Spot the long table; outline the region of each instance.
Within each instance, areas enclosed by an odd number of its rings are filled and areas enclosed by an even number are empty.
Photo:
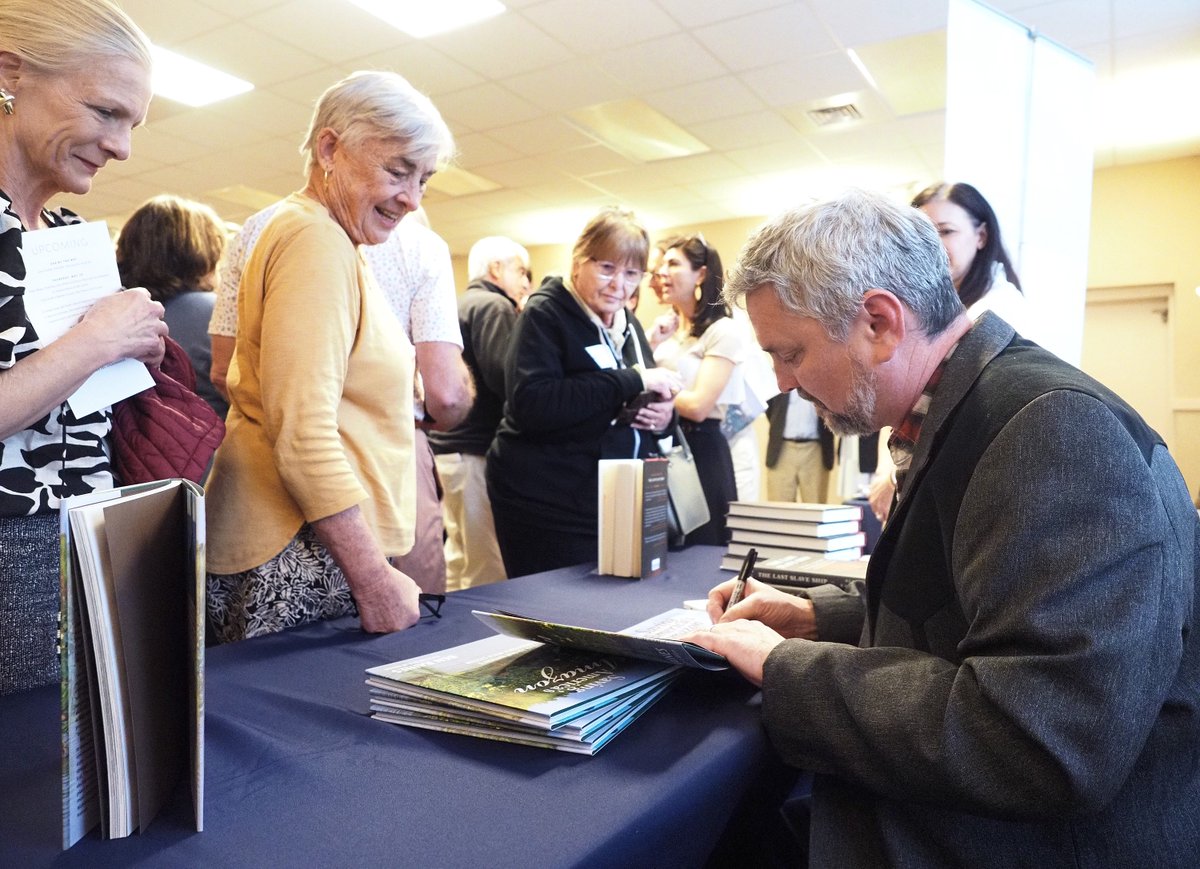
[[[95,831],[67,852],[60,852],[58,691],[50,687],[0,698],[0,866],[171,866],[376,865],[424,867],[703,866],[735,852],[790,785],[791,774],[778,765],[760,725],[759,694],[734,673],[688,672],[662,699],[594,758],[391,725],[369,718],[365,668],[478,639],[491,633],[469,611],[494,608],[615,630],[704,594],[723,575],[716,569],[722,550],[711,546],[670,553],[664,574],[638,582],[598,576],[589,564],[451,594],[439,619],[428,617],[404,633],[364,636],[353,619],[335,620],[208,650],[206,682],[206,830],[194,833],[185,791],[143,832],[122,840],[101,841]]]

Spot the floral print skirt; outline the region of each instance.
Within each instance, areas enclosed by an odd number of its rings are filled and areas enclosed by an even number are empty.
[[[344,575],[328,550],[317,538],[311,526],[304,524],[290,543],[277,555],[259,567],[236,574],[207,574],[207,606],[209,621],[219,641],[223,643],[273,633],[294,626],[345,615],[357,615],[357,610]]]

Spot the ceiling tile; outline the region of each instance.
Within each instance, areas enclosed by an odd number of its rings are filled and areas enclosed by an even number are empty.
[[[420,41],[353,58],[349,62],[357,69],[383,69],[398,72],[420,90],[432,97],[485,83],[486,78],[428,45]]]
[[[808,4],[822,21],[835,32],[839,43],[847,48],[860,44],[892,39],[931,30],[945,29],[948,17],[948,0],[907,0],[903,2],[881,3],[876,0],[808,0]]]
[[[749,143],[766,144],[787,140],[800,139],[800,135],[794,126],[775,111],[764,110],[710,122],[692,125],[688,131],[715,150],[724,151],[744,147]]]
[[[524,153],[504,144],[496,138],[494,134],[486,135],[478,133],[469,133],[456,137],[458,152],[456,163],[464,168],[475,171],[490,164],[515,159]]]
[[[586,60],[575,60],[531,73],[502,78],[501,82],[506,88],[538,106],[547,112],[563,112],[576,108],[628,97],[632,94],[629,89],[612,78],[601,68]],[[520,119],[510,119],[505,123],[511,123]]]
[[[725,71],[719,62],[698,42],[686,33],[668,35],[654,41],[652,45],[641,44],[616,48],[604,53],[602,60],[606,73],[635,92],[657,88],[693,83],[710,79],[717,73]]]
[[[1104,10],[1097,10],[1096,0],[1058,0],[1046,4],[1021,10],[1014,17],[1023,24],[1066,46],[1094,43],[1111,39],[1113,35],[1111,16]]]
[[[540,118],[529,121],[497,128],[489,131],[490,138],[507,146],[514,151],[527,155],[544,154],[594,144],[594,140],[558,116]]]
[[[793,3],[695,30],[693,35],[731,70],[748,70],[781,63],[808,55],[830,52],[838,47],[826,29],[805,3]]]
[[[319,69],[327,63],[314,55],[283,42],[258,29],[239,24],[230,24],[174,45],[177,51],[262,87]]]
[[[340,63],[352,58],[413,43],[413,38],[383,22],[377,17],[351,4],[325,0],[289,0],[246,17],[246,23],[282,41],[320,58],[327,63]],[[320,21],[319,39],[313,28],[313,21]]]
[[[483,75],[494,77],[501,72],[507,76],[546,67],[572,59],[574,55],[568,48],[522,16],[511,11],[471,27],[431,37],[428,43],[455,60]]]
[[[572,177],[583,177],[624,168],[634,164],[629,160],[603,145],[597,144],[567,151],[549,157],[546,161],[547,166],[558,170]]]
[[[741,73],[740,78],[770,106],[786,106],[862,89],[869,85],[844,52],[838,51],[817,56],[801,57],[765,68]]]
[[[232,23],[233,16],[221,14],[209,6],[190,0],[177,0],[168,4],[157,0],[125,0],[119,5],[145,32],[155,44],[170,48],[179,42],[202,34],[222,26]]]
[[[527,18],[574,53],[579,55],[604,54],[612,49],[660,37],[680,30],[679,25],[656,5],[638,0],[606,0],[601,5],[589,0],[549,0],[527,8],[523,13]]]
[[[1200,31],[1200,4],[1194,0],[1156,0],[1152,3],[1141,0],[1109,0],[1111,3],[1115,35],[1122,38],[1154,33],[1167,36],[1172,33],[1197,35]]]
[[[735,75],[725,75],[718,77],[649,93],[643,98],[647,103],[680,124],[685,126],[695,123],[734,116],[763,106],[762,100]]]
[[[739,0],[735,4],[725,0],[658,0],[658,5],[662,6],[679,24],[687,28],[693,28],[726,20],[750,13],[783,5],[794,0]]]
[[[490,82],[439,96],[434,101],[443,116],[453,129],[480,130],[535,118],[543,114],[543,110],[498,84]]]

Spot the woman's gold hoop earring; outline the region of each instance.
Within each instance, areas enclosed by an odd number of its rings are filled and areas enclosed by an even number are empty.
[[[0,106],[2,106],[3,113],[10,116],[14,114],[14,96],[8,92],[0,88]]]

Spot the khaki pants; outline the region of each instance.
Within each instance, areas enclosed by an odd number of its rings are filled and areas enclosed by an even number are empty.
[[[821,503],[828,502],[830,473],[823,465],[820,442],[816,440],[808,441],[786,441],[782,442],[779,456],[775,466],[767,470],[767,487],[768,499],[774,501]]]
[[[415,432],[414,451],[416,466],[416,521],[414,545],[407,554],[390,558],[393,565],[413,579],[423,592],[440,593],[446,590],[446,565],[443,549],[443,523],[434,458],[424,431],[418,428]]]
[[[507,578],[496,537],[493,516],[485,479],[486,459],[482,456],[458,453],[436,455],[437,469],[444,489],[443,512],[446,531],[445,554],[448,590],[452,591],[495,582]]]

